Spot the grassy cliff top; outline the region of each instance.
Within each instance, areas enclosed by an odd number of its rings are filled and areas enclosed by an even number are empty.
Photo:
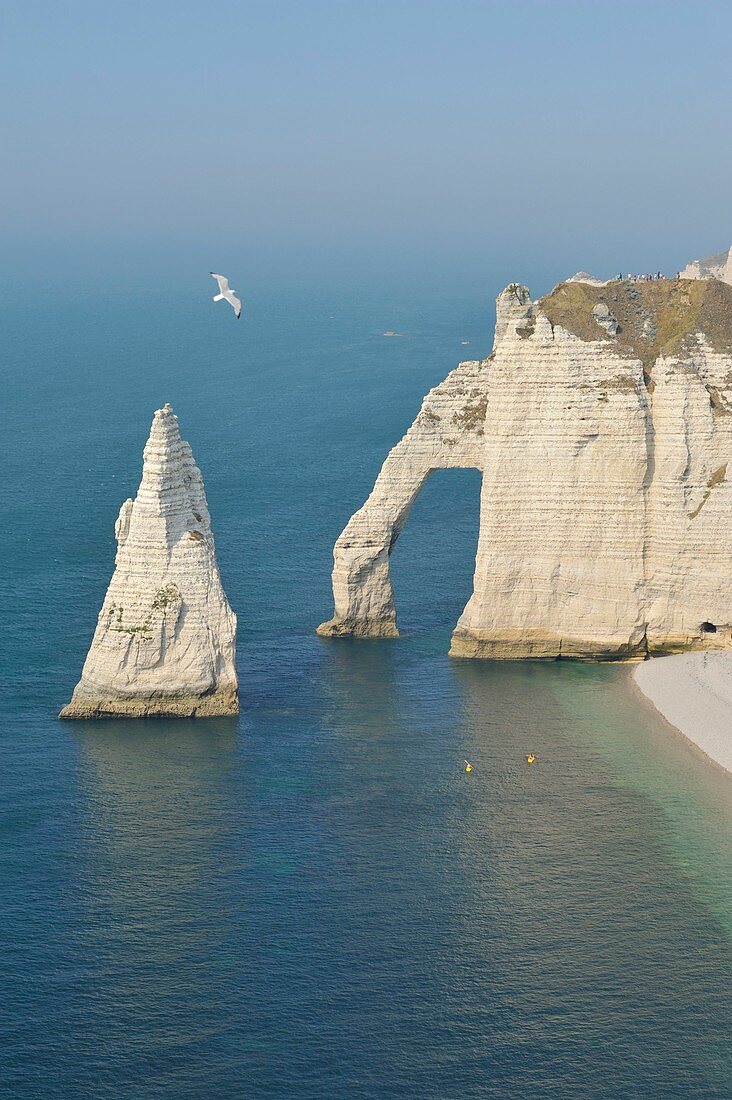
[[[568,282],[561,284],[539,302],[539,307],[553,325],[559,325],[583,340],[614,340],[620,350],[650,364],[662,353],[671,354],[682,351],[687,338],[696,333],[704,333],[709,344],[718,351],[732,352],[732,286],[715,279],[691,280],[669,280],[654,282],[613,281],[604,286]],[[610,337],[596,321],[591,310],[603,302],[620,325],[616,337]]]

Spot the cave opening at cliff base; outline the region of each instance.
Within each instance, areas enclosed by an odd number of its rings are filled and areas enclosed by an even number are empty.
[[[709,621],[705,621],[701,623],[701,633],[709,633],[713,634],[717,632],[717,628],[715,624]]]

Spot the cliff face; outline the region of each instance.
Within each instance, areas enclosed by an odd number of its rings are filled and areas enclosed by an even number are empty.
[[[541,657],[628,658],[692,648],[732,646],[732,576],[729,545],[732,498],[726,468],[732,457],[732,287],[714,278],[646,283],[569,281],[535,304],[525,288],[513,284],[498,299],[495,346],[489,360],[462,365],[425,398],[419,417],[387,459],[370,498],[335,543],[335,617],[318,629],[321,634],[397,634],[388,557],[417,492],[430,470],[451,465],[471,465],[483,470],[480,531],[473,594],[454,631],[451,653],[459,656],[505,658]]]
[[[681,277],[687,279],[700,279],[715,278],[732,284],[732,246],[727,251],[712,255],[690,262],[681,273]]]
[[[69,705],[62,710],[61,717],[226,715],[238,713],[235,643],[236,620],[221,586],[202,477],[187,443],[180,438],[177,418],[169,405],[156,412],[144,454],[142,479],[136,499],[123,503],[115,529],[118,545],[116,564],[82,674]]]

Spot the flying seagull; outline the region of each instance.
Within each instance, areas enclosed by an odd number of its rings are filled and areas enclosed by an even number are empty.
[[[237,319],[240,317],[242,306],[240,301],[235,292],[230,287],[227,277],[216,273],[210,272],[211,276],[216,279],[219,287],[219,293],[213,297],[213,302],[224,300],[230,303],[235,312]]]

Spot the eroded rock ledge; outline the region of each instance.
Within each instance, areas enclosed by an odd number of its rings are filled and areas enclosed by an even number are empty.
[[[700,261],[691,278],[652,282],[602,281],[579,275],[535,303],[526,288],[513,283],[498,299],[494,348],[488,360],[462,364],[425,398],[417,419],[386,460],[370,496],[337,540],[334,552],[334,617],[317,629],[321,635],[395,636],[398,632],[388,559],[417,494],[432,469],[469,465],[482,471],[481,514],[473,593],[454,631],[451,651],[455,656],[517,659],[534,657],[625,660],[689,649],[732,647],[732,494],[726,472],[732,457],[732,287],[718,278],[706,278]]]
[[[123,503],[115,529],[118,545],[115,570],[99,616],[96,631],[78,684],[69,703],[60,713],[61,718],[170,716],[179,717],[231,715],[238,713],[235,649],[236,620],[221,585],[202,478],[188,444],[181,439],[177,419],[169,405],[156,412],[144,454],[143,472],[137,498]]]

